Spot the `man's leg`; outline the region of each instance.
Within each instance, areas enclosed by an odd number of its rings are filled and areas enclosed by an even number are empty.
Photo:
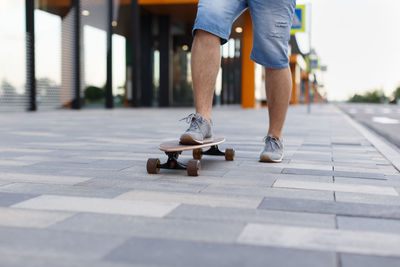
[[[190,125],[188,129],[181,135],[180,144],[200,144],[212,136],[211,113],[215,84],[221,62],[220,45],[229,39],[231,29],[233,21],[247,8],[247,0],[237,0],[233,1],[229,0],[199,0],[197,16],[193,30],[195,36],[192,48],[192,57],[191,62],[193,86],[196,110],[196,114],[191,114],[186,118]]]
[[[220,37],[202,30],[197,30],[192,47],[192,54],[191,65],[194,95],[196,110],[196,114],[190,116],[190,126],[180,138],[180,144],[201,144],[206,139],[212,137],[211,114],[212,104],[216,79],[220,67],[221,61],[220,49],[221,41]]]
[[[269,115],[269,126],[268,135],[273,135],[273,136],[282,140],[282,130],[284,123],[290,99],[292,89],[292,85],[291,72],[289,67],[283,69],[275,69],[265,68],[266,76],[266,91],[268,107]]]
[[[256,62],[264,66],[266,71],[266,91],[270,122],[268,134],[264,139],[264,148],[260,155],[260,161],[265,162],[282,162],[284,154],[284,147],[282,141],[282,131],[289,102],[291,90],[291,75],[289,67],[288,44],[290,37],[290,29],[296,4],[296,0],[248,0],[249,7],[253,22],[253,49],[250,57]]]
[[[200,113],[204,119],[211,120],[211,113],[214,91],[216,80],[221,63],[221,52],[220,48],[221,42],[219,37],[217,36],[202,30],[197,30],[192,47],[192,52],[191,65],[194,95],[196,109],[196,113]]]

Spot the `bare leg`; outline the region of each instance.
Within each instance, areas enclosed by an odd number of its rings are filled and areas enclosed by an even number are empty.
[[[269,116],[269,128],[268,133],[281,140],[282,140],[282,131],[290,99],[292,87],[292,83],[290,67],[283,69],[273,69],[265,68],[266,74],[266,90],[268,106]]]
[[[221,63],[220,38],[210,33],[201,30],[197,30],[192,47],[192,57],[191,64],[194,93],[196,112],[201,114],[203,118],[210,120],[214,91],[216,80]]]

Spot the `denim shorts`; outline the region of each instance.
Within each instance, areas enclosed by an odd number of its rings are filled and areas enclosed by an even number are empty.
[[[193,34],[199,29],[213,34],[221,38],[222,44],[226,43],[230,35],[233,22],[248,8],[249,8],[253,24],[253,47],[250,58],[258,64],[274,69],[282,69],[288,67],[289,63],[288,50],[288,44],[290,37],[290,32],[294,11],[296,4],[296,0],[199,0],[198,7],[197,16],[193,30]]]

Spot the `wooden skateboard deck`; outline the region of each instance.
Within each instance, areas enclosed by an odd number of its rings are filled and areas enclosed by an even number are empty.
[[[207,143],[195,145],[183,145],[179,143],[179,140],[172,141],[168,141],[160,144],[159,148],[162,152],[163,150],[168,157],[167,163],[160,164],[160,159],[156,158],[152,158],[148,159],[146,167],[149,174],[156,174],[162,169],[182,169],[187,170],[187,174],[190,176],[198,176],[200,168],[200,160],[203,155],[224,156],[227,161],[233,161],[235,152],[233,149],[227,149],[223,152],[219,150],[218,145],[226,141],[224,137],[213,137],[212,139],[204,141]],[[193,150],[193,160],[191,160],[186,164],[178,161],[178,158],[183,151],[187,151],[189,150]],[[210,147],[206,152],[202,149],[207,147]]]
[[[212,146],[218,145],[224,142],[225,142],[225,138],[221,137],[215,137],[211,139],[206,141],[205,143],[196,145],[184,145],[180,144],[178,140],[172,141],[168,141],[161,144],[160,144],[159,148],[161,151],[168,152],[172,152],[183,151],[199,149],[207,147]]]

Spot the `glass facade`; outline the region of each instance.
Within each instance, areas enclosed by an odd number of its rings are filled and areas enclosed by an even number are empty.
[[[106,31],[107,23],[107,5],[106,0],[81,0],[81,9],[82,37],[83,46],[81,51],[83,60],[82,78],[85,103],[84,107],[94,107],[96,106],[103,107],[105,102],[105,92],[107,76],[107,69],[106,65],[107,57],[107,35]]]
[[[112,27],[113,31],[112,40],[112,55],[113,59],[112,66],[112,90],[114,98],[114,103],[116,107],[122,107],[126,98],[127,82],[127,78],[126,56],[127,58],[126,44],[127,40],[125,34],[125,26],[122,21],[124,17],[123,15],[127,6],[121,5],[119,1],[113,1],[112,12]]]
[[[46,1],[42,1],[36,0],[34,15],[35,19],[35,46],[36,84],[37,88],[36,93],[36,98],[38,109],[52,109],[61,107],[61,95],[62,73],[62,59],[63,15],[68,13],[70,6],[67,2],[66,6],[56,8],[47,4]]]
[[[77,108],[139,106],[193,106],[193,95],[190,68],[192,35],[191,29],[195,15],[195,4],[179,5],[170,4],[154,5],[139,4],[123,0],[73,0],[55,1],[33,0],[29,2],[22,0],[0,1],[0,110],[39,110],[63,108]],[[221,68],[216,87],[215,104],[225,104],[240,103],[240,40],[236,37],[223,47],[223,56]]]
[[[226,44],[222,46],[221,51],[222,58],[221,63],[221,77],[222,83],[220,92],[216,89],[216,101],[221,101],[215,104],[240,104],[241,100],[241,47],[241,40],[230,38]]]
[[[174,50],[173,57],[173,106],[189,106],[193,105],[193,96],[192,83],[190,71],[190,59],[191,53],[189,52],[186,44],[182,45],[177,45]]]
[[[26,82],[26,44],[25,25],[26,21],[25,16],[25,0],[13,0],[11,1],[0,1],[0,86],[0,111],[22,111],[27,109],[28,101],[28,96],[25,84]]]

